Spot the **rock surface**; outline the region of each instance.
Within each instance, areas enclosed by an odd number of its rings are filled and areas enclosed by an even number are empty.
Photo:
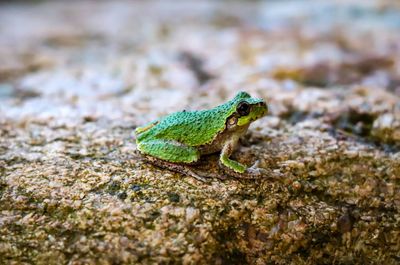
[[[171,264],[266,264],[314,264],[319,263],[398,264],[400,259],[400,6],[394,1],[343,1],[317,2],[313,8],[301,1],[245,2],[127,2],[60,2],[0,4],[0,203],[0,264]],[[240,89],[268,100],[270,115],[253,124],[233,157],[249,165],[260,158],[260,165],[269,172],[264,178],[244,181],[225,176],[226,180],[214,179],[210,185],[142,162],[135,155],[134,128],[155,118],[177,110],[210,108],[227,100]],[[206,170],[215,171],[217,155],[204,158]]]

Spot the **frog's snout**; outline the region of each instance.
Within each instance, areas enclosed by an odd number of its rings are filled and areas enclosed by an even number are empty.
[[[261,105],[265,110],[265,112],[268,112],[268,107],[265,101],[263,101],[262,100]]]
[[[268,107],[265,101],[261,101],[263,102],[260,102],[258,108],[259,106],[260,112],[260,117],[261,117],[265,116],[268,112]]]

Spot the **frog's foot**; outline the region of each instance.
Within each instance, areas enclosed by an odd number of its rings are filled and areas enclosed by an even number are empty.
[[[241,173],[236,170],[232,168],[228,167],[222,162],[219,163],[221,169],[228,175],[241,179],[255,179],[260,178],[266,175],[268,172],[267,170],[258,167],[259,163],[258,159],[252,166],[246,169],[246,167]]]
[[[268,171],[264,169],[259,167],[260,162],[258,159],[252,166],[246,169],[245,174],[253,175],[255,177],[260,177],[268,173]]]
[[[187,165],[182,164],[178,164],[162,160],[146,155],[142,155],[143,160],[153,165],[179,173],[195,178],[195,179],[205,183],[209,183],[212,179],[209,179],[214,177],[213,174],[199,174],[195,172]]]

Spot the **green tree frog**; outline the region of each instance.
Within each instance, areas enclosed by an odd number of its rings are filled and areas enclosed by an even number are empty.
[[[239,138],[245,134],[250,124],[254,121],[266,115],[268,111],[267,105],[263,99],[254,98],[245,92],[239,92],[234,98],[227,102],[210,110],[190,111],[185,111],[176,112],[154,121],[144,126],[136,128],[136,139],[137,149],[143,154],[147,161],[158,166],[189,175],[203,181],[205,180],[186,166],[187,165],[196,163],[202,155],[220,152],[219,164],[223,168],[233,171],[235,176],[243,174],[253,174],[253,167],[249,168],[242,164],[229,158],[237,146]]]

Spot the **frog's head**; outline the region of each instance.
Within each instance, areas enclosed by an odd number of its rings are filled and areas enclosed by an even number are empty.
[[[252,98],[248,93],[244,92],[239,92],[235,97],[235,98],[230,101],[230,114],[227,121],[228,126],[236,125],[237,126],[243,126],[248,125],[252,122],[266,115],[268,111],[267,103],[262,99],[258,98]]]

